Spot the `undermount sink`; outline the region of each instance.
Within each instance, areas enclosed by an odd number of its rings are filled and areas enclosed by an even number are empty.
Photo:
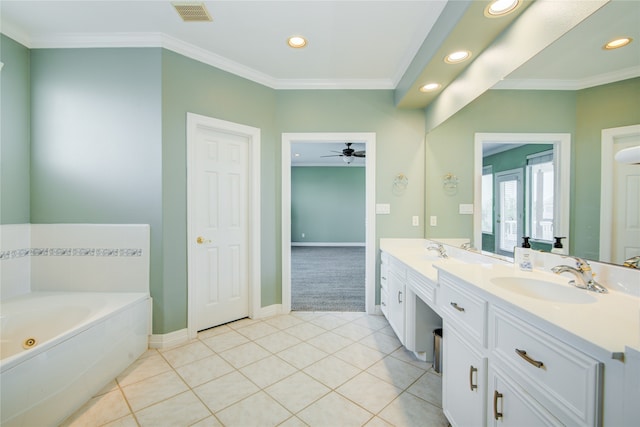
[[[567,286],[556,283],[532,278],[512,277],[497,277],[489,280],[492,284],[511,292],[531,298],[552,302],[568,303],[573,304],[587,304],[596,302],[596,297],[586,290]]]

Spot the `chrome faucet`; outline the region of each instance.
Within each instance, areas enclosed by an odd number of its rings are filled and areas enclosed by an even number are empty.
[[[623,264],[626,267],[634,268],[636,269],[640,268],[640,256],[635,256],[625,260]]]
[[[442,244],[438,243],[439,244],[434,244],[427,247],[425,248],[428,250],[433,250],[437,252],[438,252],[439,257],[444,258],[448,258],[448,256],[446,252],[446,250]]]
[[[559,265],[551,268],[552,273],[559,274],[568,272],[575,275],[579,283],[572,279],[569,283],[581,289],[585,289],[599,293],[607,293],[608,291],[604,286],[595,281],[591,267],[586,260],[576,257],[568,257],[574,259],[576,262],[576,267],[572,267],[567,265]]]

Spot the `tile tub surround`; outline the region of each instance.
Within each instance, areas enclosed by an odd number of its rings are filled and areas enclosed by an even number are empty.
[[[16,225],[0,225],[0,264],[2,268],[0,286],[0,298],[7,298],[34,291],[47,291],[142,292],[149,292],[149,263],[150,229],[148,225],[124,224],[18,224]]]
[[[64,426],[84,425],[169,426],[278,426],[368,425],[373,426],[446,426],[447,422],[441,410],[441,377],[433,372],[430,366],[416,359],[403,349],[384,317],[358,313],[293,312],[289,314],[259,320],[245,319],[200,332],[196,339],[177,347],[148,351],[78,411],[64,422]]]

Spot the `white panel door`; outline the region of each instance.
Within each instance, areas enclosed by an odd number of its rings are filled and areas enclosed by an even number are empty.
[[[245,136],[230,133],[200,125],[195,136],[195,155],[192,160],[194,187],[190,190],[193,200],[190,226],[196,237],[188,244],[192,246],[195,278],[196,310],[195,320],[197,331],[249,316],[249,266],[248,166],[249,139]]]
[[[612,257],[611,261],[617,264],[622,264],[625,259],[640,255],[640,166],[636,164],[626,164],[614,162],[613,173],[613,214],[612,239]],[[632,147],[640,145],[640,135],[636,134],[617,139],[614,148],[615,152],[625,148]]]

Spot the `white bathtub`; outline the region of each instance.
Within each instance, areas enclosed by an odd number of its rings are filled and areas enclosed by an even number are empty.
[[[0,302],[0,373],[1,425],[5,427],[14,426],[55,426],[74,412],[143,353],[147,349],[150,317],[150,297],[145,293],[61,292],[35,292]]]

